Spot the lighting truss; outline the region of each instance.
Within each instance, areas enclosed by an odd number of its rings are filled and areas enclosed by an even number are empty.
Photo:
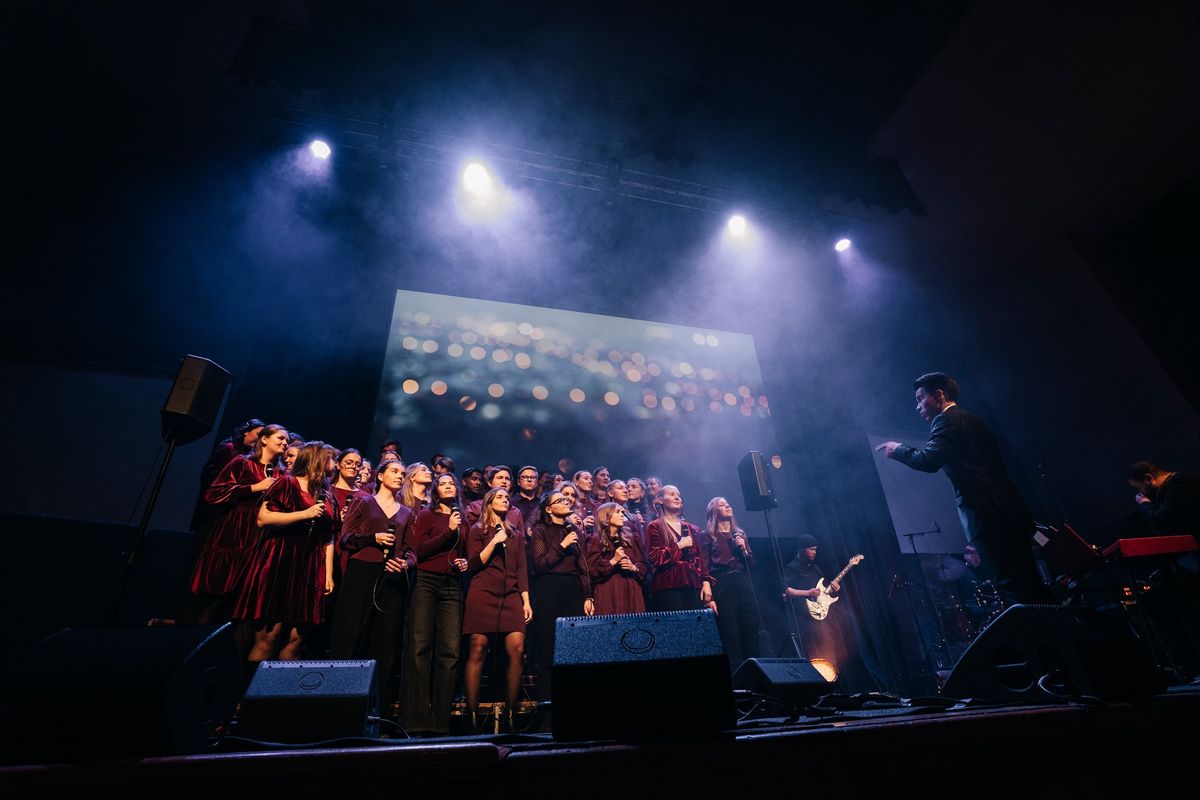
[[[863,222],[861,217],[804,203],[771,200],[698,182],[623,167],[619,162],[602,163],[509,146],[481,143],[451,136],[391,125],[387,120],[376,121],[326,114],[289,106],[276,106],[267,117],[280,130],[301,138],[319,130],[342,150],[360,151],[386,165],[400,159],[456,167],[469,158],[482,158],[510,184],[526,181],[552,184],[616,197],[627,198],[713,214],[728,214],[732,209],[758,220],[772,219],[775,223],[823,233],[844,222]]]

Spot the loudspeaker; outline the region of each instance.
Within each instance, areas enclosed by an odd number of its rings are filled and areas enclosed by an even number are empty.
[[[768,468],[760,452],[752,451],[742,458],[738,466],[738,474],[743,494],[746,511],[756,511],[773,509],[779,504],[774,495]]]
[[[34,763],[198,753],[205,751],[211,736],[231,718],[242,687],[243,673],[230,624],[219,626],[170,626],[121,629],[64,629],[21,653],[0,672],[0,752],[5,763]]]
[[[961,656],[942,688],[942,694],[957,698],[974,698],[997,702],[1065,699],[1083,695],[1109,699],[1147,697],[1166,690],[1165,680],[1145,642],[1137,638],[1119,609],[1107,614],[1090,609],[1031,605],[1013,605],[991,622]]]
[[[710,735],[734,728],[735,718],[728,664],[712,610],[559,618],[556,622],[552,688],[551,725],[555,740],[609,739],[640,739],[676,735]]]
[[[229,373],[210,360],[188,354],[182,359],[173,385],[161,412],[162,435],[164,439],[174,439],[177,444],[185,444],[201,438],[211,431],[224,398],[230,379]]]
[[[752,658],[745,661],[737,668],[732,677],[733,688],[747,690],[773,699],[793,711],[810,704],[823,695],[829,693],[832,687],[818,671],[805,659],[767,658]]]
[[[238,736],[262,741],[298,744],[313,743],[340,738],[376,737],[379,725],[368,718],[378,716],[379,702],[375,673],[376,661],[370,660],[315,661],[264,661],[259,665],[244,696],[237,718],[236,732]]]

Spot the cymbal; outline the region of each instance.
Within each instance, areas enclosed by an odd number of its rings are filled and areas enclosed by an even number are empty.
[[[929,578],[943,582],[949,582],[956,581],[964,576],[967,568],[961,556],[956,554],[930,554],[922,556],[922,569]]]

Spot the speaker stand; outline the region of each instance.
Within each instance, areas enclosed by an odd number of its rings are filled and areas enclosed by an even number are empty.
[[[134,539],[127,553],[118,583],[110,618],[112,625],[121,625],[127,593],[139,560],[143,554],[145,541],[151,517],[156,505],[167,471],[177,444],[177,438],[169,430],[164,436],[168,446],[155,480]]]
[[[768,535],[774,554],[777,568],[780,587],[786,595],[787,586],[780,546],[774,531],[770,509],[764,509],[764,515]],[[798,635],[799,625],[793,601],[785,596],[784,601],[788,612],[789,638],[797,658],[807,659]]]

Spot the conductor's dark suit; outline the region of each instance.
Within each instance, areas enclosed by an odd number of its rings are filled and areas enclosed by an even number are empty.
[[[891,457],[914,469],[931,473],[943,468],[954,488],[960,516],[968,538],[979,550],[983,558],[996,571],[998,587],[1009,602],[1049,602],[1053,600],[1038,576],[1031,552],[1031,539],[1034,527],[1033,519],[1023,499],[1009,477],[994,435],[980,419],[954,404],[932,420],[929,440],[924,448],[919,450],[900,445]]]

